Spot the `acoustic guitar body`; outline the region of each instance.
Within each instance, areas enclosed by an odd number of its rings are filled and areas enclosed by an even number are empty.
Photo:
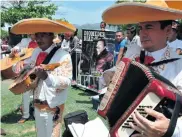
[[[7,69],[1,71],[1,74],[2,80],[10,79],[14,78],[18,76],[18,74],[14,73],[12,70],[12,66]]]
[[[22,61],[32,56],[32,54],[34,50],[35,49],[29,48],[30,49],[26,48],[22,50],[22,52],[14,57],[6,57],[0,60],[1,68],[0,66],[1,75],[3,79],[10,79],[14,78],[18,76],[18,74],[15,74],[12,70],[12,66],[17,63],[17,62]]]
[[[9,90],[16,95],[21,94],[25,92],[36,88],[37,87],[38,79],[35,74],[35,67],[33,68],[28,68],[23,70],[21,74],[17,77],[11,85],[10,84]],[[46,64],[41,64],[44,69],[44,70],[48,71],[52,71],[53,70],[61,65],[61,63],[52,63],[54,64],[50,64],[44,65]],[[63,62],[62,63],[62,64],[66,62],[67,61]]]

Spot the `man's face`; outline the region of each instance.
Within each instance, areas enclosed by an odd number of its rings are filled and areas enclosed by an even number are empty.
[[[171,33],[169,35],[168,40],[171,41],[175,40],[177,37],[177,30],[175,29],[171,29]]]
[[[144,49],[151,52],[154,51],[164,48],[165,44],[166,46],[167,38],[171,32],[171,25],[166,26],[162,31],[161,27],[160,22],[156,21],[154,22],[149,22],[139,23],[140,35],[140,37],[141,43]]]
[[[64,35],[66,40],[70,40],[71,37],[71,33],[65,33],[65,35]]]
[[[105,28],[106,27],[104,23],[101,23],[100,26],[100,28]]]
[[[36,36],[35,38],[35,34],[31,34],[29,35],[32,40],[35,40]]]
[[[54,37],[55,36],[49,33],[37,33],[35,34],[36,40],[36,41],[38,45],[42,50],[46,50],[47,49],[52,45]]]
[[[121,42],[123,39],[123,34],[121,32],[117,32],[115,38],[116,36],[116,41],[119,42]]]
[[[133,36],[130,30],[127,30],[127,37],[130,41],[133,37]]]
[[[103,41],[98,41],[97,44],[97,54],[99,55],[105,48]]]

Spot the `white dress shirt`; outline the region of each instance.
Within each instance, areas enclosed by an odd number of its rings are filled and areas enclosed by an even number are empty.
[[[131,42],[130,40],[126,38],[127,40],[127,46],[133,45],[137,45],[141,47],[141,43],[140,38],[138,35],[135,35],[132,40]]]
[[[69,52],[70,50],[70,41],[65,39],[64,39],[61,45],[61,48],[66,51]]]
[[[28,48],[29,43],[32,41],[31,38],[24,38],[13,48],[15,48],[19,50],[26,48]]]
[[[181,49],[182,51],[182,40],[179,40],[177,39],[171,42],[168,41],[169,48],[170,46],[173,50],[174,51],[178,50],[176,49]]]
[[[37,99],[41,99],[39,100],[44,101],[46,100],[51,108],[53,108],[57,106],[65,103],[67,97],[68,87],[70,85],[72,76],[72,65],[71,58],[69,53],[61,49],[58,49],[50,61],[49,64],[55,63],[59,63],[63,62],[65,63],[52,71],[48,71],[48,76],[46,80],[40,80],[37,87],[34,91],[34,98]],[[39,47],[35,49],[31,57],[25,60],[24,61],[26,65],[30,65],[35,66],[36,60],[40,52],[42,52],[42,50]],[[53,44],[53,45],[49,47],[46,51],[43,51],[49,53],[56,45]],[[14,71],[15,67],[13,67],[13,69]]]
[[[165,64],[155,67],[152,68],[156,69],[154,70],[164,77],[169,80],[178,88],[182,95],[182,59],[179,59],[179,60],[169,63]],[[147,54],[155,59],[153,62],[157,62],[163,60],[175,58],[179,58],[181,57],[168,46],[163,49],[154,52],[148,53],[150,52],[145,53]],[[142,49],[138,46],[133,45],[135,46],[130,46],[127,51],[125,55],[125,57],[130,58],[134,58],[140,55],[141,50]],[[182,137],[182,119],[178,119],[177,125],[176,126],[175,131],[172,137]]]

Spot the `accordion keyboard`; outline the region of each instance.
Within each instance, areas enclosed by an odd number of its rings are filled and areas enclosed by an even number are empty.
[[[133,111],[127,119],[122,123],[117,131],[117,135],[119,135],[116,137],[129,137],[134,131],[129,125],[130,121],[131,122],[135,124],[131,115],[136,111],[138,111],[142,116],[147,117],[147,113],[144,110],[144,108],[149,108],[153,109],[158,105],[161,100],[157,95],[151,92],[149,93],[148,93],[140,103]]]
[[[142,116],[146,117],[147,115],[147,114],[144,109],[147,108],[154,108],[151,106],[147,106],[139,105],[137,109],[136,109]],[[122,128],[127,128],[131,129],[131,127],[129,125],[130,122],[134,124],[135,125],[136,125],[133,120],[133,119],[131,115],[125,123],[124,121],[124,125],[123,123]]]

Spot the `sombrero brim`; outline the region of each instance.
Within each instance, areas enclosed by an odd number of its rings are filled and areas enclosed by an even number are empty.
[[[65,25],[66,26],[67,26],[73,30],[76,31],[76,27],[74,25],[64,21],[58,20],[56,20],[57,22]]]
[[[165,0],[166,4],[171,8],[182,10],[182,0]]]
[[[109,24],[116,24],[114,25],[123,24],[130,24],[134,23],[150,21],[169,20],[182,19],[182,11],[170,8],[165,8],[157,6],[135,2],[126,2],[128,3],[123,3],[117,4],[107,9],[103,12],[102,17],[105,22]]]
[[[71,32],[69,31],[73,32],[76,31],[72,28],[69,28],[71,27],[65,25],[58,22],[43,18],[32,18],[30,19],[25,19],[18,22],[12,26],[11,31],[12,33],[17,34],[33,34],[39,32],[49,32],[58,33]]]

